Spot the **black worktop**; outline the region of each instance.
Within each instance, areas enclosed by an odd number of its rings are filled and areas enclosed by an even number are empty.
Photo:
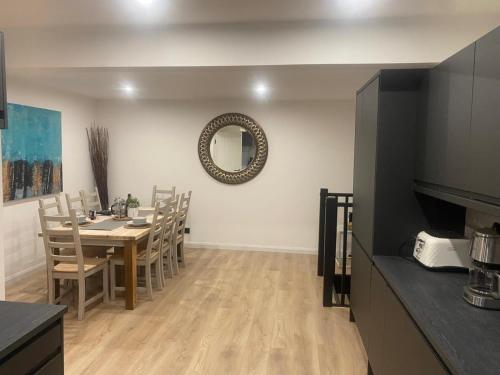
[[[412,318],[448,368],[454,374],[479,374],[483,375],[500,373],[500,311],[480,309],[468,304],[462,297],[463,287],[467,282],[469,276],[465,273],[441,272],[427,270],[414,261],[399,257],[387,256],[374,256],[373,260],[377,268],[405,307]]]
[[[49,326],[54,322],[62,317],[68,306],[14,302],[0,301],[0,360],[21,346]]]

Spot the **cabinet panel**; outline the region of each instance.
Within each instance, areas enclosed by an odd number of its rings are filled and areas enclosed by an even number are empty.
[[[430,70],[426,87],[427,101],[425,108],[426,113],[424,126],[419,130],[425,133],[417,138],[424,143],[419,145],[418,158],[417,179],[427,182],[463,190],[469,190],[467,167],[468,167],[470,122],[471,115],[475,45],[472,44]]]
[[[376,152],[377,138],[378,103],[379,85],[379,78],[376,78],[357,95],[355,139],[354,172],[353,192],[354,196],[353,202],[353,232],[358,239],[362,247],[371,255],[373,251],[373,217],[374,211],[375,189]]]
[[[375,267],[372,267],[371,277],[370,300],[370,311],[371,317],[369,333],[368,357],[374,374],[384,374],[384,362],[388,354],[384,345],[385,325],[385,312],[387,297],[389,289],[385,281]]]
[[[471,188],[473,192],[500,199],[500,173],[498,173],[498,160],[500,160],[500,41],[500,28],[498,28],[476,42],[476,55],[474,75],[474,85],[471,130]]]
[[[425,339],[415,325],[393,292],[389,289],[385,301],[385,327],[384,346],[386,357],[383,362],[383,371],[378,373],[385,375],[419,375],[423,374],[430,375],[444,375],[448,373],[443,366]]]
[[[353,236],[352,243],[352,255],[351,278],[351,296],[350,294],[351,309],[356,321],[357,325],[366,350],[368,347],[368,340],[370,320],[370,296],[371,274],[372,265],[371,260],[365,253],[360,246],[357,240]]]

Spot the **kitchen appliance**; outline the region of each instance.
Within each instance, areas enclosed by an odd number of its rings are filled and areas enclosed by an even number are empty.
[[[465,268],[469,268],[471,263],[469,254],[470,244],[470,240],[457,236],[453,236],[447,232],[445,237],[436,232],[429,232],[423,231],[418,234],[415,244],[413,255],[416,260],[426,267],[432,269]]]
[[[500,310],[500,235],[496,229],[485,228],[475,231],[470,251],[470,255],[472,259],[472,265],[469,272],[469,283],[464,288],[464,299],[473,305],[483,308]]]

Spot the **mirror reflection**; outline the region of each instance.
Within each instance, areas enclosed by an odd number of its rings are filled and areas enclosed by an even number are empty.
[[[223,170],[229,172],[237,172],[246,169],[255,157],[256,153],[256,144],[252,135],[245,128],[234,125],[229,125],[218,130],[211,140],[210,149],[211,158],[216,165]]]

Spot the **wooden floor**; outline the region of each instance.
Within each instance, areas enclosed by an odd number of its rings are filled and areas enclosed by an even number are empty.
[[[187,267],[173,279],[168,279],[166,289],[155,293],[152,302],[140,294],[137,309],[133,311],[123,310],[124,300],[119,298],[111,304],[97,304],[89,310],[84,321],[77,321],[75,309],[71,307],[65,318],[65,374],[307,374],[366,374],[366,356],[355,325],[349,322],[347,309],[321,307],[321,279],[316,276],[316,256],[258,252],[202,250],[186,250]],[[7,288],[7,300],[45,302],[45,272],[39,271]]]

